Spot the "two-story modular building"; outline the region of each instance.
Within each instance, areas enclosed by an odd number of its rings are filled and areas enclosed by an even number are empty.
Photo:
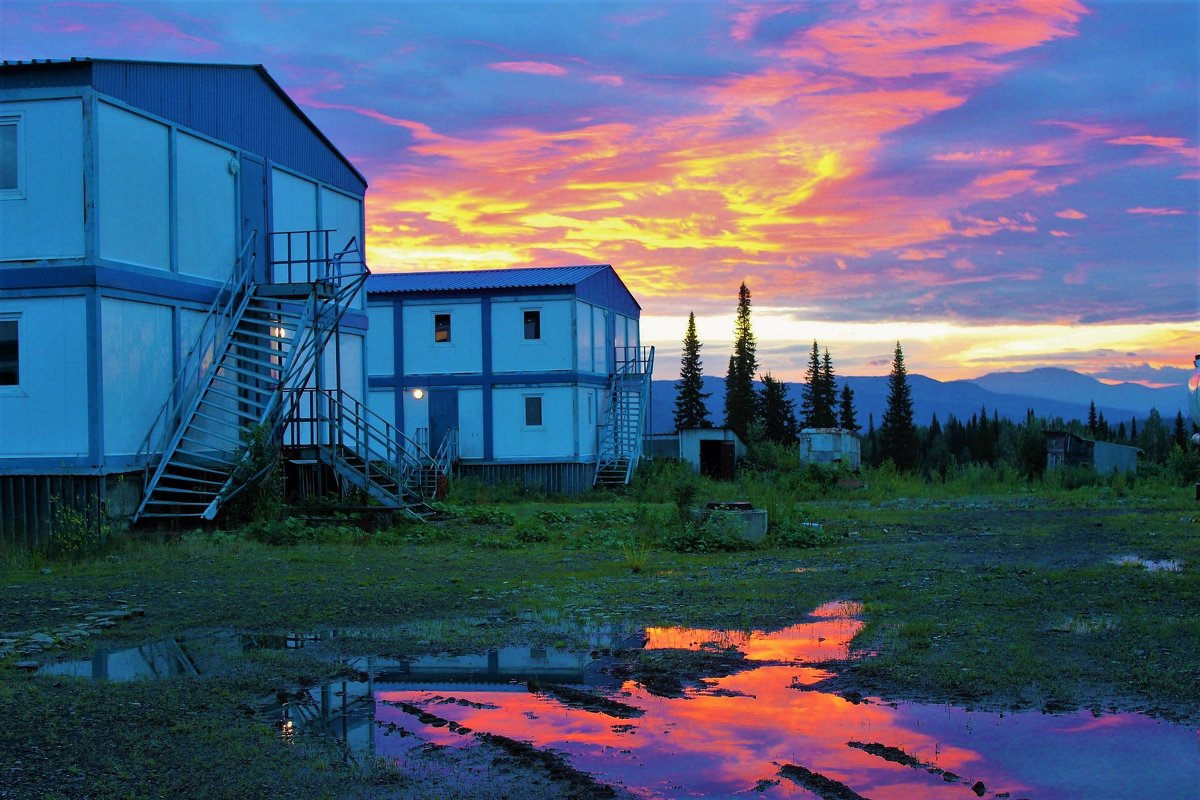
[[[641,453],[653,349],[640,347],[640,306],[610,265],[371,275],[367,282],[369,407],[432,452],[456,451],[459,474],[477,476],[489,482],[510,481],[540,485],[553,491],[576,492],[600,482],[627,482]]]
[[[360,398],[365,397],[365,267],[362,262],[364,178],[261,67],[89,60],[0,64],[0,541],[43,532],[52,506],[80,497],[140,516],[213,515],[242,454],[245,432],[263,424],[276,427],[298,388],[319,386]]]

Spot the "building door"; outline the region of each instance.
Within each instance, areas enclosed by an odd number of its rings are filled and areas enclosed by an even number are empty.
[[[255,255],[254,261],[257,280],[263,281],[267,280],[269,247],[267,223],[267,206],[266,167],[264,161],[243,153],[240,160],[239,172],[240,178],[240,195],[242,220],[240,240],[238,244],[239,250],[253,232],[258,232],[251,252]]]
[[[429,420],[430,436],[429,443],[430,453],[435,456],[449,429],[458,427],[458,393],[456,389],[430,389],[429,394]]]

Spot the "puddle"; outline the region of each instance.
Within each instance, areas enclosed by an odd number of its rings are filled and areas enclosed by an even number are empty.
[[[262,701],[260,717],[273,721],[282,736],[330,735],[342,742],[348,757],[362,764],[381,758],[418,767],[436,753],[464,753],[480,745],[561,761],[567,769],[643,798],[735,796],[901,800],[989,797],[1096,800],[1138,797],[1192,800],[1200,783],[1199,732],[1134,714],[986,713],[939,705],[886,702],[849,693],[842,696],[815,689],[828,674],[822,662],[846,658],[849,642],[861,627],[856,604],[830,603],[816,610],[808,621],[776,631],[741,632],[676,628],[647,628],[630,642],[631,627],[614,624],[589,632],[590,650],[581,652],[551,647],[504,647],[473,655],[430,655],[411,659],[353,658],[348,665],[365,676]],[[297,649],[324,638],[366,638],[373,634],[367,630],[327,632],[317,636],[256,637],[229,633],[98,653],[89,660],[46,665],[41,672],[130,680],[165,675],[201,674],[256,647]],[[727,675],[706,678],[677,697],[656,695],[618,669],[623,662],[600,654],[630,645],[645,647],[647,660],[686,652],[728,657],[719,662],[742,668]]]
[[[1194,798],[1200,770],[1197,732],[1134,714],[1095,716],[1086,712],[1063,715],[982,713],[938,705],[885,703],[873,698],[845,697],[810,689],[826,675],[819,662],[846,656],[848,643],[860,626],[850,605],[833,604],[819,608],[812,621],[773,632],[737,632],[667,628],[646,629],[646,650],[737,651],[748,659],[747,669],[725,677],[707,679],[680,698],[657,697],[632,680],[613,680],[599,664],[568,692],[549,682],[548,665],[570,661],[568,654],[516,648],[496,653],[487,675],[512,675],[508,684],[480,680],[484,656],[474,657],[475,673],[459,681],[435,679],[436,661],[415,662],[406,676],[379,669],[373,681],[340,683],[280,711],[283,726],[294,726],[299,712],[304,729],[336,734],[356,758],[377,757],[402,762],[432,747],[464,748],[490,736],[519,741],[564,756],[573,768],[640,797],[732,796],[922,800],[939,797],[1082,798]]]
[[[1173,559],[1155,560],[1149,560],[1133,555],[1124,555],[1111,558],[1111,563],[1120,566],[1139,566],[1149,572],[1178,572],[1182,570],[1182,562]]]

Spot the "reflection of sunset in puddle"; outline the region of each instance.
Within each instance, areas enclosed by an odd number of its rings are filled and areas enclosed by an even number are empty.
[[[858,607],[833,603],[818,610],[811,621],[770,633],[657,628],[647,630],[647,650],[740,651],[749,661],[745,670],[726,677],[706,679],[682,698],[655,697],[635,681],[609,680],[609,687],[580,687],[628,707],[622,715],[599,706],[584,709],[552,689],[532,694],[522,683],[420,684],[392,682],[390,675],[381,675],[374,687],[376,702],[369,746],[377,755],[403,760],[406,752],[423,742],[460,746],[476,740],[453,730],[459,726],[500,735],[566,754],[573,767],[646,798],[730,796],[738,793],[766,797],[817,797],[779,772],[784,764],[798,764],[873,800],[990,797],[1007,791],[1014,798],[1192,798],[1200,775],[1195,732],[1132,714],[1108,716],[976,713],[945,706],[883,703],[804,689],[826,674],[805,664],[846,657],[848,644],[862,624],[851,616]],[[441,720],[418,719],[413,705]],[[907,757],[907,763],[895,763],[896,753]]]

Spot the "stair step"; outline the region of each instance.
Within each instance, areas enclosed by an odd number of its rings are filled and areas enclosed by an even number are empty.
[[[271,348],[234,340],[231,344],[231,350],[236,351],[235,357],[242,359],[248,358],[244,355],[246,351],[265,354],[269,358],[284,359],[290,351],[290,349]],[[268,360],[255,359],[253,363],[275,364],[277,367],[279,362],[272,362]],[[289,344],[291,340],[285,340]]]
[[[208,486],[221,487],[225,485],[226,481],[213,481],[191,477],[181,476],[165,472],[159,476],[159,482],[160,488],[163,481],[182,481],[191,484],[202,484]],[[226,474],[211,471],[211,474]]]
[[[144,512],[138,515],[138,519],[165,519],[188,518],[194,518],[198,519],[203,518],[203,513],[173,513],[169,514],[163,513],[148,513]]]
[[[160,484],[155,487],[153,494],[156,495],[160,493],[183,494],[191,496],[196,495],[206,495],[204,494],[214,495],[218,493],[214,491],[208,492],[176,487],[164,486]],[[151,502],[167,502],[165,501],[157,501],[151,500]]]
[[[272,380],[276,381],[279,379],[270,376],[265,370],[273,370],[277,372],[281,371],[282,365],[263,363],[265,362],[257,362],[251,359],[243,359],[243,360],[260,365],[264,368],[263,372],[248,370],[222,362],[220,369],[221,371],[241,375],[260,380]]]

